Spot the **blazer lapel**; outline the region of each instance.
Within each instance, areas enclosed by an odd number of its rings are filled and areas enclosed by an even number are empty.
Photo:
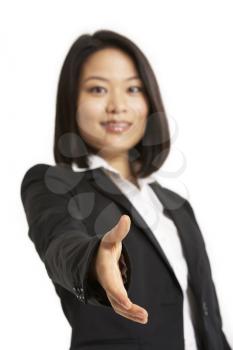
[[[200,267],[203,251],[205,251],[204,241],[203,241],[201,232],[195,222],[190,215],[186,207],[187,203],[186,199],[163,187],[157,182],[149,184],[154,191],[163,205],[164,207],[164,214],[172,219],[177,229],[181,242],[184,255],[187,263],[189,274],[189,282],[195,291],[200,292],[201,285],[200,280],[199,272],[201,267]]]
[[[140,214],[134,207],[127,197],[125,196],[111,179],[105,173],[101,168],[97,168],[88,173],[90,174],[89,180],[91,184],[106,196],[111,199],[124,209],[124,210],[130,217],[134,224],[144,231],[145,234],[154,247],[160,255],[169,270],[175,279],[180,289],[181,289],[180,283],[177,279],[173,269],[163,250],[155,236],[143,218]],[[182,220],[181,215],[182,205],[183,203],[176,200],[170,196],[170,198],[167,194],[159,184],[157,181],[150,184],[151,187],[158,197],[163,205],[164,206],[163,213],[174,221],[179,232],[181,239],[182,244],[185,251],[187,253],[188,244],[187,239],[185,236],[184,228],[181,221]]]

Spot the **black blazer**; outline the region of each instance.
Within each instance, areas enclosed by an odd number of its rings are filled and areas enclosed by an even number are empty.
[[[63,311],[72,329],[71,350],[184,350],[183,327],[183,296],[181,288],[171,266],[153,233],[139,213],[101,168],[80,172],[76,172],[63,165],[36,164],[25,173],[21,186],[21,197],[29,228],[28,235],[33,242],[60,299]],[[199,350],[231,350],[222,329],[222,322],[215,288],[211,273],[211,269],[203,238],[192,208],[188,200],[155,181],[150,185],[163,205],[165,215],[172,219],[178,230],[189,271],[189,281],[194,297],[193,301],[196,307],[195,329]],[[104,290],[98,282],[94,284],[90,282],[88,272],[102,236],[116,224],[123,213],[131,217],[130,231],[122,243],[122,253],[125,258],[127,267],[127,280],[125,285],[129,298],[135,303],[145,308],[148,312],[148,324],[141,324],[127,319],[116,313],[112,307]]]

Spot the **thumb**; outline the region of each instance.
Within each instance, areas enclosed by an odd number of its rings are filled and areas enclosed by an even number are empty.
[[[118,222],[111,230],[106,233],[103,239],[105,242],[110,243],[118,243],[122,241],[125,238],[129,231],[131,222],[130,217],[127,215],[125,214],[121,216]]]

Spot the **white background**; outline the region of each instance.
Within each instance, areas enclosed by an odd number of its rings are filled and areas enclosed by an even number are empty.
[[[232,270],[233,266],[232,237],[233,232],[232,223],[233,174],[232,159],[233,141],[232,137],[233,125],[233,45],[233,10],[231,1],[127,1],[100,1],[91,1],[8,1],[1,5],[0,31],[1,59],[0,69],[1,91],[1,204],[1,285],[0,312],[2,321],[0,347],[5,350],[12,349],[36,350],[47,349],[65,350],[69,348],[71,329],[62,311],[59,300],[44,267],[27,235],[28,228],[20,197],[20,186],[23,175],[29,167],[37,163],[55,164],[52,153],[55,111],[55,99],[58,77],[65,55],[75,39],[83,33],[93,34],[97,29],[110,29],[127,36],[141,48],[148,58],[157,77],[171,128],[175,132],[170,155],[160,172],[161,183],[181,193],[186,192],[194,209],[206,243],[218,296],[223,320],[223,329],[231,345],[233,344],[233,287]]]

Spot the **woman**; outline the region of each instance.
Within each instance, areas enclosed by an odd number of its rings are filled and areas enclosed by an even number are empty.
[[[170,148],[168,123],[156,79],[148,61],[138,47],[127,38],[112,31],[100,30],[91,35],[82,35],[71,46],[61,70],[57,96],[54,153],[56,165],[36,164],[29,169],[24,176],[21,187],[21,196],[29,226],[29,236],[45,266],[60,299],[64,313],[72,328],[71,350],[80,349],[105,350],[109,349],[178,350],[227,350],[231,349],[222,330],[222,322],[216,293],[204,241],[192,208],[188,200],[159,184],[155,175],[168,156]]]

